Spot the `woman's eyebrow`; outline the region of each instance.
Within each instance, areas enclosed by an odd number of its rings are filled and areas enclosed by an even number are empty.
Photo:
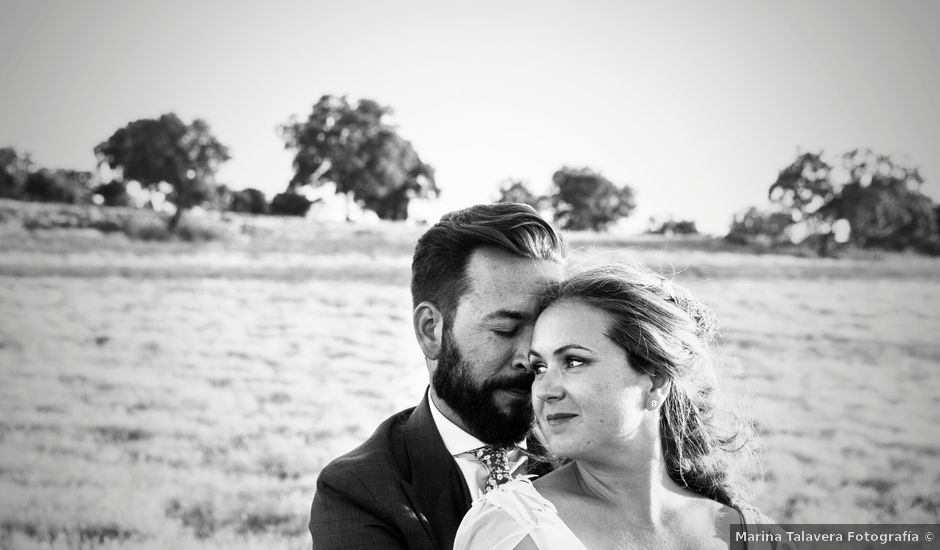
[[[564,353],[572,349],[576,349],[586,351],[590,353],[595,353],[591,349],[586,347],[575,344],[569,344],[561,347],[557,349],[553,352],[553,355],[559,355]],[[529,350],[528,355],[540,358],[543,357],[539,353],[533,350]]]
[[[574,344],[569,344],[559,348],[554,351],[554,354],[557,355],[561,354],[572,349],[577,349],[589,352],[594,353],[591,349],[580,345]]]

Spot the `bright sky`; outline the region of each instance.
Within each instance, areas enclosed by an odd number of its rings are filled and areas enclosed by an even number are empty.
[[[926,193],[940,199],[940,32],[940,1],[847,0],[767,2],[658,2],[588,1],[448,2],[278,1],[255,2],[0,0],[0,143],[31,153],[40,166],[94,169],[93,147],[129,121],[173,111],[186,120],[203,117],[234,156],[219,176],[233,188],[258,187],[271,195],[284,189],[292,173],[291,159],[275,129],[292,115],[304,118],[323,93],[372,98],[394,108],[399,131],[435,169],[443,197],[426,211],[427,216],[495,198],[499,182],[508,177],[527,179],[534,191],[547,191],[552,173],[563,165],[590,167],[636,190],[639,207],[627,229],[643,230],[650,215],[694,219],[702,230],[724,233],[734,212],[766,202],[767,188],[800,148],[838,154],[855,147],[870,147],[921,167]]]

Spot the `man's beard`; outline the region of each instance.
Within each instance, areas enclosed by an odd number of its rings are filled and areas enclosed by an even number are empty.
[[[436,394],[458,415],[471,434],[487,444],[504,446],[514,444],[524,439],[530,428],[533,417],[530,399],[521,399],[510,405],[510,411],[504,411],[495,403],[493,392],[499,389],[531,391],[533,376],[529,373],[486,380],[479,387],[474,384],[472,374],[473,367],[461,356],[449,327],[443,331],[441,351],[436,369],[432,377],[432,385]]]

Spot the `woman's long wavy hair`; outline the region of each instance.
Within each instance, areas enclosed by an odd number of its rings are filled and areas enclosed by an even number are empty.
[[[657,383],[670,383],[670,390],[660,410],[660,436],[668,475],[682,487],[727,505],[739,502],[740,496],[730,473],[734,462],[745,453],[750,437],[750,429],[734,415],[717,407],[715,366],[708,348],[717,336],[717,325],[709,310],[684,289],[655,273],[637,266],[608,265],[587,269],[550,288],[544,297],[542,308],[561,301],[581,302],[604,311],[610,319],[607,336],[626,351],[629,364],[638,371],[647,374]]]

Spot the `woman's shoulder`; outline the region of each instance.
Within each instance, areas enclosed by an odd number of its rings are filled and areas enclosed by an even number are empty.
[[[792,550],[797,548],[796,544],[791,543],[786,535],[786,531],[773,519],[762,512],[755,506],[745,502],[739,502],[733,505],[739,516],[735,529],[735,535],[737,542],[744,541],[748,550],[760,550],[764,549],[781,550]]]
[[[776,521],[771,518],[762,512],[755,506],[745,502],[735,503],[734,508],[737,510],[744,524],[759,525],[776,525]]]
[[[736,509],[701,495],[685,495],[682,499],[674,502],[674,506],[669,509],[664,519],[678,541],[682,541],[681,546],[699,548],[712,548],[717,542],[721,548],[729,548],[733,526],[741,523],[741,517]]]
[[[554,537],[560,536],[562,544],[568,528],[561,522],[553,504],[537,491],[529,478],[517,478],[487,493],[475,501],[461,523],[456,536],[454,550],[500,549],[512,549],[527,543],[538,548],[550,548],[544,544]],[[574,547],[564,546],[549,546],[555,548]]]
[[[703,495],[688,492],[684,492],[679,499],[673,501],[663,519],[682,547],[697,548],[737,548],[733,544],[734,533],[744,522],[743,516],[737,506],[728,505]]]
[[[514,521],[528,525],[546,521],[557,517],[557,512],[553,504],[542,495],[534,486],[529,476],[522,476],[502,485],[496,489],[488,492],[474,502],[471,511],[481,514],[500,512],[506,515]]]

